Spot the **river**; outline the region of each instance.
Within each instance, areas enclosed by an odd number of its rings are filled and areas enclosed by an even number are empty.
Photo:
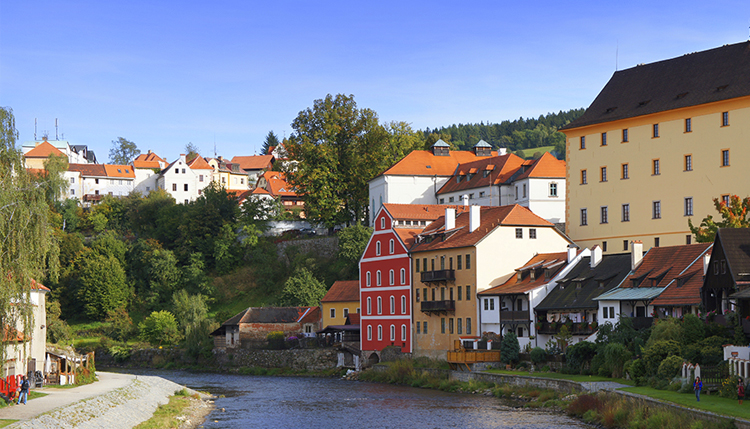
[[[400,386],[325,378],[246,376],[240,375],[193,373],[181,371],[148,371],[143,374],[157,375],[200,391],[207,391],[217,396],[215,409],[207,418],[204,428],[331,428],[363,429],[376,428],[510,428],[514,429],[569,428],[586,428],[591,427],[566,416],[542,411],[519,410],[503,405],[497,398],[478,395],[458,394]]]

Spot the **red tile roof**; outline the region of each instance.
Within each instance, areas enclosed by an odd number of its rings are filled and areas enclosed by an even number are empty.
[[[327,293],[321,301],[322,302],[359,302],[359,280],[347,280],[345,281],[335,281]]]
[[[292,186],[286,181],[284,173],[273,171],[265,171],[260,177],[265,179],[267,184],[266,188],[272,196],[297,196],[298,194],[292,190]]]
[[[158,168],[160,169],[167,165],[166,161],[154,153],[149,151],[148,153],[144,154],[140,154],[133,162],[133,166],[136,168]]]
[[[422,232],[421,228],[416,229],[396,228],[395,227],[394,231],[399,237],[404,244],[406,249],[410,249],[416,241],[416,237]]]
[[[566,165],[565,161],[559,160],[548,152],[545,152],[540,158],[533,162],[533,164],[523,173],[514,180],[520,180],[528,177],[537,178],[559,178],[564,179],[566,176]]]
[[[458,213],[469,210],[469,206],[459,205],[445,205],[423,204],[405,204],[388,203],[382,204],[394,220],[426,220],[433,221],[444,215],[446,208],[455,208]]]
[[[465,163],[479,159],[473,151],[450,151],[448,156],[435,156],[432,151],[426,150],[413,151],[401,160],[384,172],[383,175],[432,176],[436,175],[441,176],[451,176],[459,164]],[[496,156],[496,151],[492,153]]]
[[[213,167],[208,164],[204,158],[200,156],[196,156],[196,157],[188,162],[187,163],[189,168],[193,169],[194,170],[200,169],[205,170],[214,170]]]
[[[133,167],[126,165],[116,165],[104,164],[105,174],[110,177],[135,178]]]
[[[639,285],[645,287],[667,287],[660,295],[652,301],[652,305],[663,306],[697,305],[701,303],[700,289],[703,285],[703,265],[702,258],[705,253],[710,253],[714,243],[699,243],[697,244],[652,248],[645,255],[633,274],[626,278],[621,287],[632,287],[634,279],[639,281]]]
[[[272,163],[273,159],[273,155],[258,155],[256,156],[236,156],[232,158],[231,162],[239,164],[240,168],[244,170],[259,170],[264,169],[271,168]]]
[[[317,323],[321,321],[322,317],[321,311],[320,307],[298,307],[298,309],[300,316],[298,323]]]
[[[524,163],[524,160],[513,154],[508,154],[499,156],[478,159],[474,161],[460,164],[456,169],[455,174],[443,186],[438,192],[438,194],[448,193],[466,189],[470,189],[489,186],[492,179],[492,184],[504,183],[513,176]],[[460,177],[460,182],[456,179]]]
[[[525,226],[554,227],[553,224],[537,216],[527,208],[519,205],[507,205],[498,207],[480,207],[480,224],[475,231],[469,232],[469,213],[465,212],[456,215],[455,226],[452,233],[445,234],[445,238],[436,238],[429,242],[419,243],[411,250],[415,252],[442,249],[467,247],[474,245],[499,226]],[[443,216],[426,227],[422,235],[426,237],[439,235],[443,235],[445,220]]]
[[[74,164],[72,163],[68,165],[68,171],[80,172],[82,176],[108,177],[104,165],[100,164]]]
[[[31,282],[31,289],[34,290],[42,290],[48,292],[51,290],[42,284],[32,279]]]
[[[353,325],[360,325],[361,318],[361,314],[358,312],[356,313],[351,313],[347,316],[346,323],[344,324]]]
[[[480,295],[499,295],[525,293],[545,284],[549,282],[567,263],[567,252],[537,254],[526,263],[523,267],[516,269],[516,272],[527,272],[527,274],[522,276],[522,280],[518,281],[517,275],[510,278],[503,284],[494,287],[478,293]],[[528,272],[534,268],[539,269],[550,268],[550,276],[546,277],[543,272],[532,280]]]
[[[27,158],[47,158],[51,155],[60,156],[66,156],[63,152],[58,149],[48,142],[46,140],[28,152],[24,156]]]

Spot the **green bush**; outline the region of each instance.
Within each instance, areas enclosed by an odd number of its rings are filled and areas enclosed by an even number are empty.
[[[503,337],[501,345],[501,357],[502,361],[508,363],[512,364],[519,361],[520,353],[520,346],[517,337],[514,332],[509,332]]]
[[[592,360],[597,354],[597,345],[588,341],[583,341],[569,347],[566,351],[566,366],[569,373],[581,373],[592,366]]]
[[[173,314],[167,311],[163,310],[156,312],[152,312],[144,321],[139,324],[140,338],[144,341],[148,342],[153,345],[169,345],[174,344],[179,341],[180,337],[177,322]]]
[[[537,365],[546,362],[547,359],[546,352],[543,348],[539,347],[535,347],[531,350],[530,355],[531,362]]]
[[[680,354],[680,346],[678,342],[673,340],[662,340],[658,341],[653,341],[644,349],[643,358],[646,364],[648,375],[656,375],[660,364],[663,360],[669,356]]]
[[[266,338],[268,342],[268,347],[273,350],[281,350],[286,348],[284,333],[280,331],[276,331],[268,334]]]
[[[672,355],[663,360],[659,366],[657,373],[657,377],[666,380],[671,380],[679,374],[681,368],[684,361],[682,357],[678,356]]]

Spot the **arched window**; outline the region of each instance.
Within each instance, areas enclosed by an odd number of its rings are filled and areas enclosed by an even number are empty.
[[[367,271],[366,274],[366,285],[367,287],[371,286],[371,272]]]
[[[390,296],[390,312],[391,314],[395,314],[395,298],[394,296]]]
[[[382,325],[378,325],[378,340],[381,341],[382,341]]]
[[[407,330],[406,332],[406,330],[407,328],[405,324],[403,324],[401,328],[402,340],[402,341],[406,341]]]
[[[390,285],[394,285],[395,280],[394,277],[395,277],[394,270],[391,269],[389,272],[389,279]]]
[[[380,241],[376,241],[376,256],[380,256],[381,252],[381,245]]]
[[[406,282],[405,276],[406,270],[403,268],[401,268],[400,273],[400,279],[401,283],[399,284],[403,285],[407,283]]]
[[[389,244],[389,250],[390,254],[393,254],[395,251],[394,239],[390,239]]]
[[[390,339],[391,341],[395,341],[395,325],[391,325],[390,328]]]
[[[404,295],[402,295],[401,300],[401,312],[402,314],[406,314],[406,296]]]
[[[384,229],[385,229],[385,217],[381,217],[381,227],[380,225],[381,230]]]
[[[370,315],[371,313],[371,297],[368,297],[367,300],[367,314]]]
[[[376,273],[376,284],[377,286],[381,286],[381,271],[378,270]]]
[[[372,339],[372,327],[373,326],[369,325],[367,327],[367,339],[371,341]]]
[[[382,299],[383,298],[379,297],[377,299],[377,314],[382,314]]]

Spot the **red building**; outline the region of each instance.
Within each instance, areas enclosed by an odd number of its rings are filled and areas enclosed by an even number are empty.
[[[417,234],[421,232],[427,224],[440,217],[448,206],[440,205],[384,204],[375,217],[374,231],[360,260],[361,349],[363,356],[370,364],[380,362],[379,352],[387,346],[399,346],[403,353],[412,353],[412,334],[411,329],[412,313],[411,302],[412,273],[409,251]],[[463,206],[456,208],[461,211]]]

